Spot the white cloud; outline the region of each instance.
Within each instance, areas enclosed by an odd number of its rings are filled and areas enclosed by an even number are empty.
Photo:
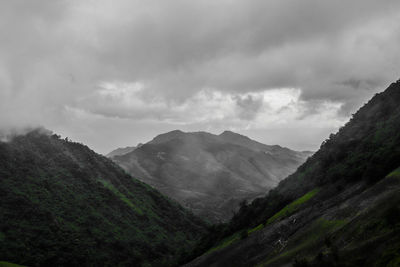
[[[200,1],[172,0],[167,1],[93,0],[45,0],[33,3],[21,0],[0,2],[0,127],[40,125],[65,133],[72,132],[84,142],[90,142],[89,132],[100,136],[110,124],[115,125],[114,134],[120,137],[129,135],[125,131],[132,130],[131,126],[124,126],[122,122],[147,128],[149,139],[154,129],[162,130],[180,128],[217,131],[222,128],[258,130],[287,129],[291,126],[301,130],[308,125],[317,129],[335,128],[377,91],[383,90],[390,82],[398,79],[400,64],[398,49],[400,45],[400,0],[365,0],[343,1],[298,0]],[[318,134],[315,143],[322,141],[322,134]],[[72,110],[80,110],[80,114],[71,115]],[[102,142],[98,142],[94,148],[100,147]],[[73,125],[70,116],[74,116]]]
[[[322,101],[310,102],[304,101],[301,97],[301,89],[290,88],[268,89],[248,93],[228,92],[215,89],[204,89],[183,101],[179,102],[159,97],[148,99],[145,85],[138,82],[127,84],[104,82],[94,94],[82,100],[76,108],[84,109],[88,112],[107,117],[113,117],[137,120],[146,120],[183,125],[206,123],[216,128],[222,122],[238,129],[280,127],[287,125],[291,127],[301,125],[318,126],[325,127],[338,126],[344,121],[338,118],[338,113],[343,104],[339,102]]]

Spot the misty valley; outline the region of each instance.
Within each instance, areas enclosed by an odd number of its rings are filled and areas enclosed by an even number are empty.
[[[266,145],[228,130],[217,136],[206,132],[183,132],[178,130],[158,135],[148,143],[114,150],[104,157],[83,144],[71,141],[43,128],[30,129],[22,133],[9,133],[0,143],[0,252],[1,266],[283,266],[397,266],[400,262],[400,105],[400,80],[381,93],[377,94],[355,113],[350,120],[336,133],[332,133],[316,152],[296,151],[277,145]]]
[[[400,267],[400,0],[362,0],[340,1],[301,0],[0,0],[0,267]]]

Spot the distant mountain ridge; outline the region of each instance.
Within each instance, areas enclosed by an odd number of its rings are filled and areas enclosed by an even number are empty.
[[[107,154],[106,153],[106,157],[111,158],[111,157],[123,155],[131,152],[137,148],[136,146],[129,147],[128,145],[128,147],[120,148],[118,148],[114,150]]]
[[[197,215],[204,217],[213,222],[227,221],[238,208],[240,202],[244,200],[250,200],[265,193],[276,185],[284,178],[291,173],[310,156],[311,152],[299,152],[278,146],[271,146],[260,143],[237,133],[226,131],[219,135],[203,132],[186,133],[179,130],[158,135],[149,142],[128,153],[111,157],[112,160],[132,175],[156,188],[166,195],[176,200],[193,211]]]

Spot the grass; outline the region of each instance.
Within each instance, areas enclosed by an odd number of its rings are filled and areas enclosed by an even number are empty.
[[[256,227],[249,230],[248,229],[248,234],[250,234],[257,231],[262,229],[264,226],[265,225],[261,224]]]
[[[321,229],[333,230],[338,228],[346,224],[347,220],[327,220],[323,218],[319,218],[316,223],[318,224]]]
[[[387,177],[398,178],[400,178],[400,168],[397,169],[390,173]]]
[[[117,196],[130,207],[136,211],[139,215],[143,215],[143,211],[129,199],[114,186],[114,185],[107,181],[103,180],[101,180],[102,184],[108,189],[111,191]]]
[[[240,233],[242,232],[237,232],[232,235],[222,240],[217,246],[213,247],[206,252],[206,254],[210,253],[215,251],[226,247],[240,240]],[[251,229],[247,230],[248,235],[260,230],[265,226],[262,224],[259,225]]]
[[[289,244],[288,247],[292,244],[295,246],[282,253],[277,254],[276,256],[259,265],[260,266],[267,266],[272,263],[277,262],[282,260],[291,259],[297,255],[302,254],[307,254],[307,252],[314,252],[316,247],[320,247],[323,240],[326,235],[332,231],[337,229],[348,222],[344,220],[328,220],[321,218],[314,221],[307,231],[294,238]]]
[[[239,240],[240,240],[240,232],[238,232],[224,239],[216,246],[208,250],[205,254],[208,254],[215,251],[226,247]]]
[[[387,265],[387,267],[396,267],[400,266],[400,256],[398,256],[396,257],[390,261]]]
[[[24,267],[21,265],[15,264],[3,261],[0,261],[0,267]]]
[[[319,190],[318,188],[315,189],[307,193],[301,197],[292,202],[268,219],[266,224],[270,224],[274,222],[283,217],[285,217],[290,215],[296,211],[299,207],[301,205],[311,199]]]
[[[306,202],[314,196],[319,190],[320,189],[316,188],[286,206],[281,210],[269,219],[268,218],[267,224],[269,224],[277,220],[282,217],[287,216],[291,214],[298,209],[298,207],[302,204]],[[236,232],[236,233],[226,238],[220,242],[217,246],[213,247],[205,253],[207,254],[226,247],[230,245],[239,240],[240,240],[240,232]],[[251,229],[247,230],[247,232],[249,235],[257,231],[261,230],[264,226],[263,224],[259,224],[259,225]]]

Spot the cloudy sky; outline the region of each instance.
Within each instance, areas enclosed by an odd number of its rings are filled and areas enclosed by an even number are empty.
[[[171,130],[222,132],[227,128],[268,144],[279,144],[301,150],[315,150],[323,140],[345,122],[357,109],[377,92],[382,91],[392,82],[400,78],[400,0],[346,0],[332,1],[310,0],[125,0],[1,0],[0,5],[0,128],[4,131],[13,128],[41,125],[73,140],[85,143],[101,154],[116,148],[148,141],[157,134]]]

